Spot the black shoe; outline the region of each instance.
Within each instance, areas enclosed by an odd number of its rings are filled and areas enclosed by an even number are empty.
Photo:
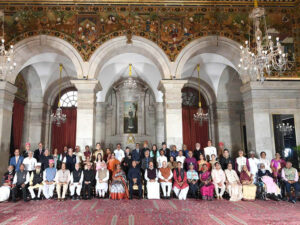
[[[81,200],[81,197],[79,196],[77,196],[77,200]]]
[[[296,201],[294,200],[289,200],[288,202],[295,204],[296,204]]]
[[[37,197],[33,197],[35,198],[31,198],[31,200],[36,201],[37,199]]]
[[[75,196],[73,194],[72,199],[72,200],[76,200]]]
[[[131,195],[129,198],[131,201],[133,199]]]
[[[24,199],[24,202],[29,202],[31,200],[27,199]]]

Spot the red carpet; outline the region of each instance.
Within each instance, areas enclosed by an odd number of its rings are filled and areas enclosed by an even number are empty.
[[[187,224],[191,225],[210,224],[277,224],[300,224],[300,202],[294,205],[287,202],[262,201],[248,202],[242,202],[216,201],[210,202],[198,200],[194,200],[180,201],[175,199],[171,200],[127,200],[119,201],[94,199],[90,201],[71,201],[59,202],[52,200],[48,200],[25,203],[21,201],[15,203],[0,203],[0,225],[9,224],[53,224],[91,224],[128,225],[175,224]]]

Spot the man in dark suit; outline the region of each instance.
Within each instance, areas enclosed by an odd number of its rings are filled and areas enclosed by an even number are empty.
[[[162,142],[162,147],[163,148],[159,149],[164,151],[164,154],[167,158],[169,162],[170,156],[170,150],[171,149],[167,148],[167,146],[166,142]]]
[[[37,148],[34,152],[34,158],[36,158],[37,162],[41,162],[42,156],[44,155],[44,151],[42,142],[41,141],[38,145],[38,150]]]
[[[140,148],[140,144],[138,143],[136,143],[136,150],[135,148],[132,152],[132,161],[135,161],[137,165],[137,168],[140,168],[140,163],[142,158],[141,153],[142,155],[142,152]]]

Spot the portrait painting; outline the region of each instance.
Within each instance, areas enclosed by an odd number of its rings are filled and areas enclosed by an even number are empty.
[[[138,125],[137,112],[137,108],[138,106],[137,102],[124,102],[124,133],[137,133],[138,131]]]

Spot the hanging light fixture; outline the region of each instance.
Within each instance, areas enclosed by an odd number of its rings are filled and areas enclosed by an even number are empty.
[[[56,123],[56,126],[60,127],[62,123],[65,123],[66,121],[66,115],[62,113],[62,110],[60,106],[61,90],[62,76],[62,72],[63,66],[61,63],[59,66],[60,77],[59,84],[59,92],[58,105],[58,109],[57,107],[56,112],[51,114],[51,119],[53,123]]]
[[[240,68],[241,74],[249,74],[252,80],[260,80],[262,83],[265,79],[265,74],[269,75],[273,72],[277,72],[281,73],[291,68],[288,62],[287,53],[284,53],[284,49],[279,40],[279,37],[276,37],[276,45],[272,40],[272,36],[268,34],[268,30],[266,25],[265,10],[266,9],[258,7],[258,3],[257,0],[254,0],[254,8],[249,16],[253,21],[254,31],[255,45],[252,49],[250,40],[245,41],[245,46],[240,46],[241,51],[240,54],[241,55],[240,62],[238,66]],[[263,20],[263,26],[265,30],[265,37],[260,29],[261,25],[261,20]]]
[[[289,135],[293,132],[294,128],[294,126],[293,126],[288,123],[279,123],[276,127],[284,136],[288,136]]]
[[[123,85],[125,85],[123,86],[129,89],[136,89],[138,86],[136,80],[132,78],[132,64],[129,64],[129,77],[125,80]]]
[[[199,125],[202,126],[203,122],[203,121],[207,121],[209,120],[209,116],[208,113],[204,113],[204,111],[202,107],[201,101],[200,84],[200,66],[198,63],[197,68],[198,75],[199,87],[199,107],[196,114],[192,115],[194,116],[194,120],[197,122],[199,122]]]
[[[7,76],[11,74],[14,70],[16,66],[16,64],[14,61],[14,56],[13,45],[10,45],[9,49],[7,50],[6,51],[5,44],[5,32],[4,27],[5,19],[5,15],[4,11],[0,11],[0,12],[2,19],[2,32],[0,48],[0,80],[6,80]]]

